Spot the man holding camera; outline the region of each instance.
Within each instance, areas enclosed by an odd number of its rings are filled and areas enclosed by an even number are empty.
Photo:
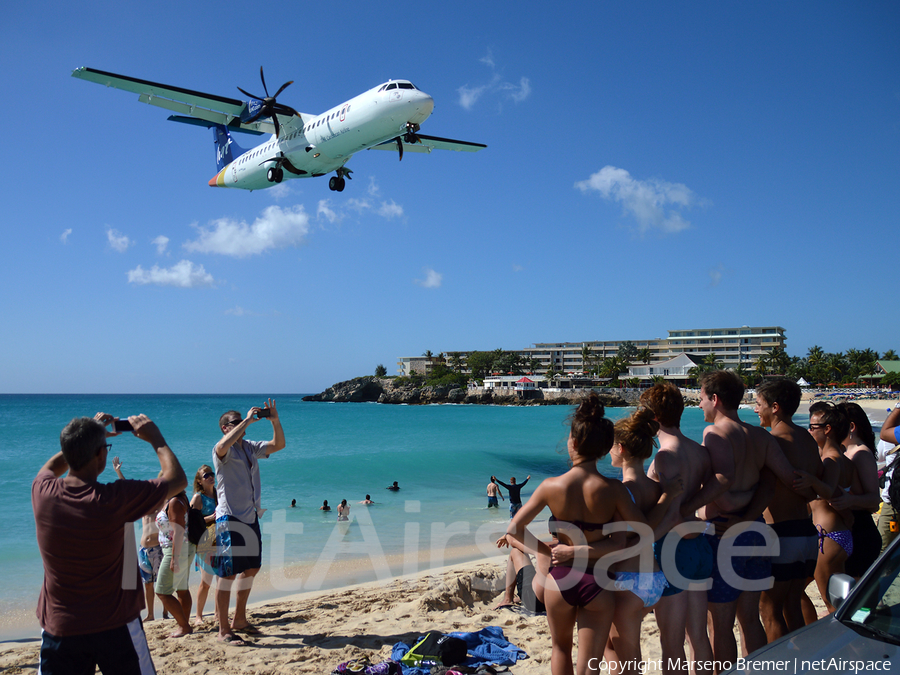
[[[105,426],[115,421],[112,416],[100,412],[93,418],[75,418],[63,429],[60,437],[61,451],[46,462],[32,483],[32,499],[38,545],[44,562],[44,579],[36,612],[43,630],[39,671],[45,674],[100,671],[109,674],[156,675],[139,616],[144,607],[144,593],[138,581],[136,559],[126,564],[125,551],[135,552],[132,523],[185,489],[187,482],[184,472],[156,425],[143,414],[128,418],[134,435],[153,446],[161,466],[160,478],[147,481],[121,480],[106,484],[96,481],[105,468],[110,446],[105,440],[117,432],[107,432]]]
[[[253,581],[261,566],[261,534],[258,517],[261,513],[261,485],[258,461],[285,447],[285,439],[274,400],[269,399],[264,408],[252,407],[243,420],[239,412],[232,410],[220,416],[219,425],[223,436],[213,449],[213,464],[216,476],[218,505],[216,511],[216,554],[213,559],[213,566],[219,579],[216,594],[216,610],[219,627],[218,640],[239,646],[244,642],[235,635],[235,630],[253,635],[260,632],[247,620],[246,607]],[[244,438],[247,428],[261,418],[269,418],[273,428],[273,438],[269,441],[249,441]],[[229,624],[228,615],[232,584],[235,580],[236,602],[234,619]]]

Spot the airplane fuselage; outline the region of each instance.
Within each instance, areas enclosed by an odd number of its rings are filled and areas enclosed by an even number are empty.
[[[282,164],[295,170],[281,171],[277,183],[282,179],[320,176],[339,169],[357,152],[397,138],[406,133],[410,125],[417,127],[431,115],[434,105],[433,98],[407,81],[398,80],[385,83],[353,98],[317,116],[304,114],[282,123],[280,135],[244,153],[225,166],[209,182],[209,186],[237,188],[251,190],[269,188],[273,182],[270,170],[278,165],[279,157],[286,161]]]

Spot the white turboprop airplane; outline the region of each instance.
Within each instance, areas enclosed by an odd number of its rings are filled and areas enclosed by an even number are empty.
[[[266,188],[290,178],[317,177],[336,172],[329,180],[329,189],[341,192],[352,171],[344,166],[354,153],[368,149],[398,150],[401,161],[405,151],[430,153],[434,149],[476,152],[487,145],[418,134],[420,125],[432,114],[434,99],[406,80],[390,80],[319,115],[302,114],[275,100],[291,82],[284,83],[274,96],[269,96],[261,66],[260,72],[265,98],[256,97],[239,88],[250,100],[244,101],[156,83],[88,68],[82,66],[71,73],[74,77],[139,94],[139,101],[182,114],[169,116],[169,120],[213,128],[215,138],[217,173],[209,182],[210,186],[256,190]],[[248,150],[241,149],[231,138],[231,131],[273,135],[267,142]]]

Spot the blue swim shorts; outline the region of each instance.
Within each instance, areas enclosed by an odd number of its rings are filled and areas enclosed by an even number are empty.
[[[738,589],[730,586],[721,576],[718,558],[718,551],[722,540],[716,535],[705,535],[709,541],[714,554],[713,585],[707,592],[707,600],[712,603],[727,603],[735,601],[745,589]],[[732,569],[737,576],[750,581],[755,581],[772,577],[771,556],[747,556],[733,555],[731,559]],[[764,537],[757,532],[747,531],[737,536],[734,540],[735,547],[754,546],[761,547],[767,545]],[[765,524],[764,520],[760,517],[756,522]]]
[[[138,553],[138,560],[141,579],[143,584],[154,583],[157,579],[158,574],[163,555],[163,551],[161,546],[157,545],[148,549],[140,546]]]
[[[217,577],[229,577],[240,574],[248,570],[259,569],[261,565],[262,550],[261,533],[258,518],[251,524],[244,523],[233,516],[225,515],[216,519],[216,553],[211,558],[211,565]]]
[[[496,496],[488,496],[488,508],[494,507],[499,508],[498,499]]]
[[[704,581],[710,578],[713,570],[714,560],[714,554],[706,536],[701,534],[692,538],[681,538],[676,547],[675,557],[676,571],[683,577],[692,581]],[[685,589],[678,586],[667,577],[668,585],[662,593],[663,597],[674,595]],[[654,554],[660,564],[663,544],[668,536],[676,536],[671,532],[654,543]]]

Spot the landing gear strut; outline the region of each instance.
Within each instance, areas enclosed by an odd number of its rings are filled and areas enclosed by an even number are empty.
[[[353,179],[350,175],[352,171],[344,167],[341,167],[336,170],[337,175],[330,178],[329,183],[329,189],[333,191],[342,192],[345,187],[345,179]]]

